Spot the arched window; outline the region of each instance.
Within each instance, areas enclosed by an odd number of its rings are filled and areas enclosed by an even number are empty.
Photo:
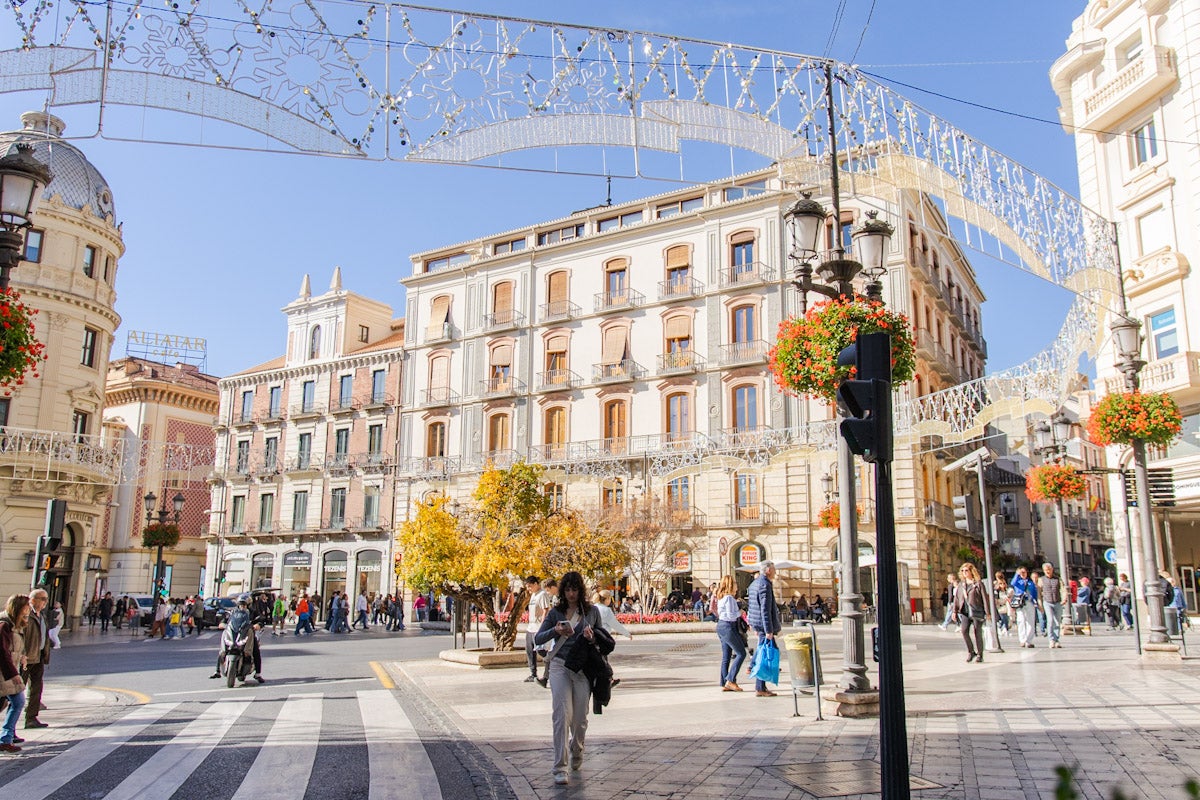
[[[494,414],[488,418],[488,436],[487,449],[490,454],[511,449],[511,416],[506,412]]]
[[[450,355],[441,354],[430,358],[429,367],[428,400],[432,402],[444,402],[449,399],[450,365]]]
[[[562,270],[548,274],[547,279],[547,303],[543,319],[552,319],[567,316],[570,310],[570,305],[568,293],[568,271]]]
[[[449,318],[451,302],[451,295],[440,295],[431,300],[431,313],[426,338],[431,341],[451,338],[451,331]]]
[[[321,327],[317,325],[312,328],[310,338],[308,358],[313,359],[320,358],[321,348]]]
[[[567,408],[563,406],[554,406],[544,411],[543,426],[543,441],[552,454],[559,454],[568,441],[568,432],[567,428],[568,414]]]
[[[733,419],[735,431],[742,432],[756,431],[759,427],[758,404],[758,387],[752,384],[735,387],[732,392],[733,404]]]
[[[604,268],[605,276],[604,307],[623,306],[629,302],[628,271],[628,260],[624,258],[618,258],[607,261]]]
[[[627,413],[628,409],[627,401],[623,399],[609,400],[603,407],[604,446],[606,451],[612,453],[624,453],[627,447],[628,425]]]
[[[758,476],[750,473],[737,473],[734,478],[734,488],[735,502],[733,511],[735,520],[742,521],[756,521],[762,519],[759,492]]]
[[[753,305],[743,305],[732,309],[731,329],[732,343],[748,343],[756,340],[758,328],[757,323],[757,308]]]
[[[426,456],[432,458],[442,458],[446,456],[447,438],[447,427],[445,421],[436,421],[428,424],[426,434]]]
[[[488,390],[492,392],[507,392],[511,387],[511,374],[513,354],[513,345],[509,343],[503,343],[493,347],[490,352],[490,358]]]
[[[737,283],[741,278],[748,278],[754,274],[756,269],[755,260],[755,237],[753,232],[742,232],[733,235],[730,240],[730,263],[732,268],[733,282]]]
[[[569,337],[564,334],[556,334],[548,337],[545,344],[545,367],[546,373],[542,384],[548,386],[560,385],[569,383],[568,348]]]
[[[695,360],[693,348],[692,318],[682,314],[667,318],[664,322],[664,330],[665,342],[663,365],[665,369],[680,369],[692,366]]]
[[[514,320],[514,307],[513,303],[514,285],[513,281],[505,281],[496,284],[493,288],[491,326],[511,325]]]
[[[692,293],[690,267],[690,248],[686,245],[677,245],[668,249],[665,254],[666,270],[663,297],[669,297],[687,296]]]
[[[666,434],[668,442],[683,442],[688,440],[692,432],[691,401],[690,393],[678,392],[667,395],[666,400]]]

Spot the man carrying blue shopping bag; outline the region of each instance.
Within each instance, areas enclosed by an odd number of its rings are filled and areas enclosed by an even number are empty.
[[[748,624],[758,635],[758,642],[753,673],[756,678],[756,697],[775,697],[776,693],[768,689],[767,679],[777,684],[779,675],[779,652],[774,638],[782,629],[781,617],[774,593],[772,582],[776,572],[773,561],[764,561],[760,566],[758,575],[748,588]],[[769,661],[773,655],[774,669],[770,670]]]

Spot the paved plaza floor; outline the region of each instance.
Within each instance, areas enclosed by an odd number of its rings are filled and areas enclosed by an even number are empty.
[[[590,716],[585,762],[566,787],[554,785],[550,771],[550,692],[524,680],[525,670],[476,670],[431,659],[390,664],[400,689],[434,706],[445,720],[446,736],[465,735],[495,762],[521,800],[564,797],[627,800],[633,799],[870,797],[877,792],[878,722],[836,717],[831,685],[825,687],[824,721],[817,721],[814,696],[801,694],[797,718],[785,663],[778,698],[756,698],[751,680],[743,679],[744,693],[724,693],[717,687],[720,650],[714,634],[667,634],[620,641],[611,662],[621,682],[604,714]],[[988,655],[983,664],[968,664],[959,635],[928,626],[907,626],[903,633],[908,733],[914,798],[1053,798],[1058,765],[1075,767],[1079,794],[1085,798],[1108,798],[1117,786],[1129,797],[1184,798],[1183,784],[1200,764],[1197,711],[1200,707],[1200,662],[1150,663],[1138,659],[1131,634],[1099,631],[1092,637],[1064,637],[1064,648],[1051,651],[1042,637],[1034,650],[1018,649],[1015,637],[1000,640],[1005,653]],[[819,628],[825,680],[833,684],[840,661],[840,627]]]

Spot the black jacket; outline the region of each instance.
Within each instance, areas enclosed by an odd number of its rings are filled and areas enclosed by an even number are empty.
[[[604,628],[593,628],[594,639],[591,643],[581,638],[565,658],[565,666],[570,670],[583,673],[588,679],[593,702],[593,713],[602,714],[602,708],[610,702],[611,696],[612,671],[605,657],[615,649],[615,640]]]

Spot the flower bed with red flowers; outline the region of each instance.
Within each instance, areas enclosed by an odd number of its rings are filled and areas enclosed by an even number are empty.
[[[642,624],[694,622],[698,620],[695,614],[686,614],[675,612],[668,613],[648,614],[643,615],[635,613],[620,613],[616,614],[617,621],[624,624]]]
[[[804,316],[783,321],[779,326],[776,343],[769,352],[769,365],[778,385],[785,391],[835,401],[838,384],[853,377],[854,367],[837,367],[837,357],[842,350],[852,344],[859,333],[883,332],[891,335],[892,355],[892,385],[897,386],[912,379],[915,369],[915,344],[908,319],[905,315],[888,310],[882,303],[836,298],[815,303]]]
[[[1090,438],[1096,445],[1130,444],[1139,439],[1156,446],[1166,446],[1178,436],[1182,427],[1181,413],[1175,400],[1169,394],[1157,393],[1126,392],[1108,394],[1097,404],[1087,422],[1087,430]]]
[[[27,373],[32,371],[33,377],[38,377],[37,367],[45,358],[45,345],[35,338],[33,316],[38,312],[24,304],[15,290],[9,288],[0,291],[0,391],[7,397],[16,386],[23,385]]]
[[[1058,499],[1075,499],[1083,496],[1087,489],[1087,481],[1073,466],[1060,464],[1045,464],[1030,469],[1026,474],[1026,495],[1032,502],[1046,502]]]

